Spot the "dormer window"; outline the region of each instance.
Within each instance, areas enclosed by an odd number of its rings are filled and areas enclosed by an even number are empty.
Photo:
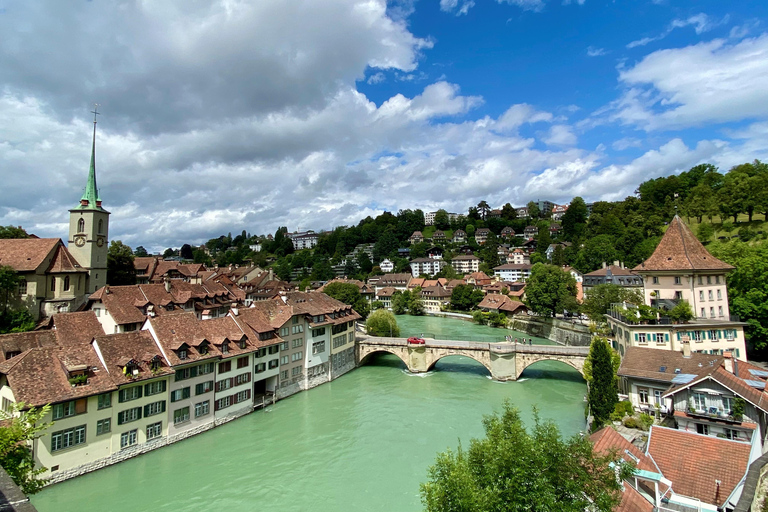
[[[154,372],[154,371],[158,371],[161,367],[161,361],[159,356],[154,356],[150,362],[150,370]]]
[[[225,354],[229,352],[229,346],[228,342],[224,342],[223,344],[222,342],[221,351],[224,355]]]
[[[239,343],[240,350],[241,349],[246,349],[246,342],[245,340],[241,340]]]
[[[186,349],[179,349],[178,352],[178,358],[181,360],[186,360],[188,357],[188,353]]]
[[[206,344],[201,344],[198,349],[199,353],[202,355],[207,355],[209,351],[208,345]]]

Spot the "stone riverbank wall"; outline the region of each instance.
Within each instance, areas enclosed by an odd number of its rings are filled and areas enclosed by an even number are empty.
[[[592,335],[587,326],[581,324],[559,319],[517,315],[510,322],[509,327],[515,330],[527,333],[533,336],[543,337],[562,345],[585,346],[590,345]]]

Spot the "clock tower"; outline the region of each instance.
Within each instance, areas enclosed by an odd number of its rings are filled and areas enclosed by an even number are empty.
[[[96,182],[95,163],[95,147],[96,117],[98,113],[95,108],[93,134],[92,151],[89,174],[85,189],[78,206],[70,211],[70,215],[68,249],[70,253],[84,269],[87,269],[89,274],[85,292],[89,295],[107,284],[108,225],[110,213],[103,208]]]

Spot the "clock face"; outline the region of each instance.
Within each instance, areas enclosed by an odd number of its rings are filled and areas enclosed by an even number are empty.
[[[97,244],[100,248],[101,247],[104,245],[104,239],[101,237],[100,236],[97,240]]]
[[[77,237],[75,240],[75,242],[76,246],[81,247],[85,245],[85,239],[82,237]]]

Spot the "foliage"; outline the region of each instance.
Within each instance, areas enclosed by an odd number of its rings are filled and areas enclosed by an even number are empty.
[[[484,296],[483,292],[470,285],[466,285],[462,284],[455,287],[451,294],[451,307],[458,310],[467,311],[474,309],[482,300]]]
[[[0,301],[2,304],[0,311],[0,334],[12,332],[24,332],[34,329],[35,323],[33,318],[29,312],[21,302],[18,293],[19,284],[22,279],[20,275],[10,266],[0,266]]]
[[[492,311],[487,313],[487,322],[489,326],[496,327],[505,327],[508,322],[508,318],[504,313],[496,311]]]
[[[615,374],[617,373],[621,363],[621,357],[619,353],[613,349],[614,348],[609,347],[610,351],[612,366]],[[588,356],[585,361],[583,366],[583,370],[584,378],[588,383],[592,381],[592,361]],[[617,387],[618,385],[618,376],[617,378]]]
[[[600,324],[606,320],[604,316],[610,309],[611,304],[620,303],[628,303],[638,305],[643,304],[643,298],[641,292],[633,289],[629,289],[610,283],[595,285],[585,295],[584,301],[581,306],[581,311],[588,315],[591,320]]]
[[[482,310],[476,310],[471,313],[473,314],[472,315],[473,321],[481,325],[485,325],[487,322],[487,317]]]
[[[113,240],[110,244],[107,257],[107,283],[114,286],[125,285],[133,285],[136,281],[135,276],[134,259],[134,255],[130,247],[124,244],[119,240]]]
[[[149,256],[149,255],[146,249],[142,246],[138,246],[134,251],[134,256],[137,257],[145,257]]]
[[[180,249],[179,254],[182,259],[189,260],[193,260],[194,256],[192,247],[188,244],[183,244]]]
[[[654,418],[650,415],[646,413],[642,413],[641,412],[639,421],[642,429],[643,430],[647,431],[654,422]]]
[[[28,233],[20,226],[16,227],[10,225],[6,226],[0,226],[0,239],[12,239],[29,238]]]
[[[534,221],[540,218],[541,214],[541,211],[537,203],[531,200],[527,205],[528,213],[529,217]]]
[[[711,223],[703,223],[698,226],[697,233],[697,237],[701,242],[705,242],[711,239],[714,235],[714,229]]]
[[[380,300],[376,300],[371,303],[371,311],[373,311],[384,308],[384,303]]]
[[[632,428],[636,429],[640,428],[640,423],[637,418],[633,417],[627,417],[623,422],[624,426],[628,428]]]
[[[732,414],[737,421],[741,421],[745,412],[746,404],[745,400],[740,397],[735,397],[733,405]]]
[[[673,322],[680,323],[685,323],[689,321],[694,318],[694,313],[689,303],[685,300],[680,300],[673,308],[666,312],[666,314]]]
[[[577,196],[572,200],[561,220],[564,240],[573,241],[579,238],[586,226],[588,215],[588,210],[585,202],[582,198]]]
[[[519,411],[506,402],[502,413],[484,417],[485,438],[471,440],[469,449],[465,452],[460,445],[456,453],[451,450],[438,454],[435,464],[428,469],[428,481],[420,486],[422,502],[428,512],[513,511],[518,510],[576,512],[587,510],[605,512],[613,510],[621,500],[621,479],[628,478],[633,468],[621,462],[616,471],[612,465],[616,454],[596,455],[588,438],[578,435],[564,440],[553,422],[540,420],[538,413],[534,410],[534,425],[530,432],[524,427]]]
[[[358,286],[352,283],[347,283],[337,281],[327,284],[322,291],[329,296],[344,303],[352,306],[354,310],[365,319],[370,311],[370,307],[366,299],[360,293]]]
[[[392,297],[392,311],[397,315],[407,313],[413,315],[424,315],[424,307],[423,302],[420,297],[420,288],[417,287],[413,290],[395,291]]]
[[[614,412],[620,414],[622,417],[626,415],[634,415],[634,409],[630,400],[624,400],[619,402],[615,405]]]
[[[532,267],[530,276],[526,285],[526,305],[535,313],[548,316],[553,316],[557,313],[561,313],[565,310],[578,311],[578,305],[576,301],[576,282],[572,275],[553,265],[538,263]]]
[[[399,337],[400,331],[395,316],[389,311],[385,309],[377,309],[366,319],[366,328],[369,335],[376,336],[384,336]]]
[[[47,482],[39,477],[47,468],[35,468],[35,462],[32,451],[28,443],[40,437],[43,431],[52,424],[41,421],[50,412],[50,406],[45,406],[40,409],[31,408],[23,411],[25,405],[21,403],[14,403],[10,412],[1,412],[0,416],[5,420],[3,426],[0,426],[0,464],[26,495],[37,493]]]
[[[591,367],[591,378],[589,382],[588,401],[593,418],[593,431],[598,429],[608,422],[618,400],[618,391],[616,373],[611,354],[612,350],[606,338],[596,337],[592,341],[588,357]]]

